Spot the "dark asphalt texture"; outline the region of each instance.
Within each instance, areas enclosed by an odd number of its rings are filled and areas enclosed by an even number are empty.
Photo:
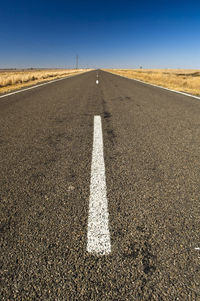
[[[0,99],[0,173],[1,265],[1,291],[0,300],[98,300],[102,301],[113,300],[117,301],[134,300],[200,300],[200,272],[199,267],[200,251],[194,248],[200,247],[199,231],[200,223],[200,101],[196,99],[154,87],[102,71],[95,70],[44,86]],[[101,115],[102,119],[109,218],[112,251],[110,255],[98,257],[87,253],[87,226],[94,115]],[[99,85],[95,85],[97,71],[99,75]]]

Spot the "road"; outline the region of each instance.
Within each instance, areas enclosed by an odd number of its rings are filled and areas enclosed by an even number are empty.
[[[200,101],[195,99],[121,77],[99,70],[95,70],[50,84],[9,96],[0,99],[0,187],[1,209],[1,300],[131,300],[200,300],[199,264],[200,252],[199,228],[200,194]],[[103,217],[99,214],[96,218],[106,218],[99,224],[109,228],[107,232],[108,244],[107,251],[101,254],[88,247],[89,202],[92,191],[92,161],[98,163],[102,172],[102,191],[106,192],[104,204],[108,214]],[[94,134],[95,115],[99,126],[97,140],[103,149],[99,154],[99,158],[95,157]],[[99,184],[98,179],[93,192],[97,196]],[[92,206],[97,210],[99,205]],[[100,172],[96,169],[96,177]]]

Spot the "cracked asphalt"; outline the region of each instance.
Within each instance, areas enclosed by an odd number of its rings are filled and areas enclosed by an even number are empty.
[[[196,99],[154,87],[99,70],[95,70],[57,82],[0,99],[0,165],[1,273],[0,300],[113,300],[117,301],[134,300],[200,300],[200,276],[199,265],[200,251],[194,248],[200,247],[199,231],[200,223],[200,101]],[[111,254],[106,256],[96,256],[87,253],[87,229],[94,115],[100,115],[102,119],[104,150],[111,245]],[[97,72],[99,81],[97,86],[96,79]]]

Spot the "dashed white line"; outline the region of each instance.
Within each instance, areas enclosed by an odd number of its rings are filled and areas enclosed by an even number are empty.
[[[106,192],[106,184],[105,169],[103,149],[103,140],[101,118],[100,116],[94,116],[94,122],[93,145],[92,157],[91,172],[90,190],[89,207],[88,226],[87,241],[87,251],[92,254],[97,255],[108,255],[111,251],[111,247],[109,227],[109,221],[108,204]]]
[[[96,84],[98,85],[99,84],[99,80],[96,80]]]

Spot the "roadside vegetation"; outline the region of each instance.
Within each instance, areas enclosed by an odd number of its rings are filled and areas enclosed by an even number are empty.
[[[87,70],[81,69],[55,69],[48,70],[46,69],[44,70],[0,70],[0,93],[5,93],[10,91],[15,90],[28,86],[34,85],[41,82],[52,80],[72,75],[78,73],[84,72]]]
[[[164,87],[175,90],[195,95],[200,96],[200,70],[168,69],[107,69],[104,71],[109,71],[126,77],[133,78]]]

